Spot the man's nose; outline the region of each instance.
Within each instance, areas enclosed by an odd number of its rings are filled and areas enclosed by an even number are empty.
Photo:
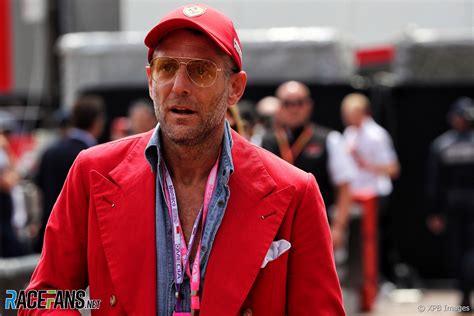
[[[180,95],[183,94],[189,94],[192,83],[187,73],[186,65],[184,64],[180,64],[180,66],[174,78],[173,87],[173,92]]]

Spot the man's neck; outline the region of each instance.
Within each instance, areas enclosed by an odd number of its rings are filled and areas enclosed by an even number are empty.
[[[202,143],[192,146],[176,144],[163,135],[162,140],[162,151],[165,162],[175,184],[192,185],[196,185],[207,180],[209,174],[217,159],[222,146],[224,131],[224,127],[222,127]]]

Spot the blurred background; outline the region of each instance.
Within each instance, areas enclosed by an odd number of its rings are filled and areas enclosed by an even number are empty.
[[[463,97],[474,98],[474,0],[340,0],[220,1],[205,2],[227,14],[234,22],[242,42],[244,67],[250,79],[244,97],[242,119],[252,126],[259,120],[256,105],[263,97],[275,95],[276,87],[288,80],[298,80],[308,86],[314,103],[311,121],[342,132],[345,128],[341,113],[341,102],[346,95],[356,92],[369,97],[373,119],[389,132],[401,169],[399,176],[393,179],[393,188],[387,208],[383,232],[390,239],[389,275],[379,275],[377,298],[365,315],[417,315],[419,305],[427,306],[424,314],[429,315],[429,306],[442,306],[444,314],[451,315],[457,311],[446,311],[445,306],[463,306],[459,285],[458,257],[452,255],[453,240],[449,229],[467,229],[464,239],[471,239],[473,226],[451,226],[450,215],[435,213],[429,193],[430,177],[429,160],[433,141],[449,129],[453,103]],[[0,0],[0,167],[3,178],[1,207],[2,233],[0,260],[0,315],[11,315],[3,309],[5,290],[24,288],[40,256],[42,231],[53,203],[45,188],[52,186],[53,176],[60,172],[56,163],[42,168],[48,152],[60,161],[66,159],[51,149],[74,131],[85,129],[99,143],[141,131],[139,127],[154,126],[148,95],[145,69],[147,50],[143,43],[146,32],[153,27],[164,14],[186,2],[159,0]],[[362,314],[358,297],[361,282],[346,281],[348,261],[361,260],[362,255],[354,255],[363,243],[357,211],[352,211],[350,226],[355,243],[348,242],[336,254],[348,315]],[[463,186],[468,197],[466,222],[472,221],[474,198],[473,183],[474,139],[464,141],[464,177],[471,181]],[[92,97],[97,112],[87,112],[91,121],[96,117],[101,117],[100,127],[91,132],[93,122],[81,127],[74,109],[86,97]],[[472,101],[463,115],[472,130]],[[139,108],[145,109],[143,117],[134,117]],[[472,277],[474,264],[466,268]]]

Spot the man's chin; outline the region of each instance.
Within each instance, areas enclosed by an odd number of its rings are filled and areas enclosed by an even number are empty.
[[[201,141],[196,139],[197,138],[186,138],[182,137],[184,138],[170,138],[171,142],[172,142],[177,145],[184,146],[195,146],[201,143]]]
[[[194,130],[187,129],[189,130],[178,130],[164,131],[163,136],[168,138],[171,142],[177,145],[186,146],[193,146],[197,145],[202,142],[202,135],[203,134],[198,131]]]
[[[166,137],[169,141],[177,145],[188,146],[194,146],[207,143],[209,139],[213,133],[218,132],[219,124],[224,125],[223,117],[222,122],[215,125],[213,122],[206,122],[191,126],[177,125],[161,125],[161,133],[162,137]]]

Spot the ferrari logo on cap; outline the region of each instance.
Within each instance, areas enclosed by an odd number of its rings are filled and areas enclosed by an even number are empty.
[[[192,18],[193,17],[197,17],[205,13],[206,9],[206,8],[199,6],[188,6],[183,9],[183,14],[188,17]]]

